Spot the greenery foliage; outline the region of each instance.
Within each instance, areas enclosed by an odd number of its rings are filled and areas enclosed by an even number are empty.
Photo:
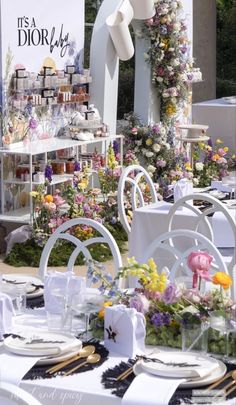
[[[228,96],[236,94],[236,60],[235,56],[236,44],[235,25],[236,17],[236,0],[217,0],[217,97]]]

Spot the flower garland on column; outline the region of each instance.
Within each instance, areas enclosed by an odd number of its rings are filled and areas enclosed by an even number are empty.
[[[150,47],[145,55],[145,59],[152,65],[152,78],[157,87],[157,91],[161,101],[161,121],[166,124],[171,128],[181,112],[185,107],[188,97],[189,92],[188,87],[188,81],[191,80],[191,73],[193,62],[192,58],[188,56],[189,44],[187,33],[187,28],[186,21],[181,18],[182,4],[180,0],[158,0],[155,5],[156,13],[154,17],[146,21],[145,28],[145,35],[149,37],[151,41]]]

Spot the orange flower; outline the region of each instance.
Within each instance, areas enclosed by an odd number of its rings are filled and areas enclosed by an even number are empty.
[[[53,201],[53,196],[49,194],[44,197],[44,201],[47,203],[52,203]]]
[[[213,161],[216,161],[220,159],[220,156],[218,154],[214,154],[212,158]]]
[[[216,272],[212,278],[212,282],[215,284],[220,285],[222,288],[226,290],[227,289],[232,285],[232,280],[230,276],[223,272]]]

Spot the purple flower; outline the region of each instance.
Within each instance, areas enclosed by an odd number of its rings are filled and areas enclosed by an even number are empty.
[[[147,312],[148,312],[149,306],[149,302],[147,298],[144,295],[138,294],[137,295],[131,298],[129,304],[130,302],[130,308],[134,308],[139,312],[140,312],[144,314]]]
[[[169,284],[165,290],[163,294],[162,298],[165,304],[172,304],[178,301],[178,295],[176,286],[173,284]]]
[[[151,320],[152,324],[157,327],[164,326],[168,326],[170,323],[171,319],[170,314],[166,313],[163,313],[157,312],[152,315]]]
[[[151,322],[152,322],[154,326],[158,327],[163,325],[162,320],[162,314],[158,312],[156,313],[154,313],[151,318]]]
[[[159,167],[165,167],[166,165],[166,161],[162,159],[158,160],[157,159],[156,166]]]
[[[29,121],[29,128],[31,129],[35,129],[37,126],[37,121],[33,118],[31,117]]]
[[[80,171],[81,169],[80,164],[77,160],[74,165],[74,170],[76,171]]]

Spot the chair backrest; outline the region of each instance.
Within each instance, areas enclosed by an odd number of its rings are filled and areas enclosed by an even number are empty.
[[[129,234],[131,230],[131,227],[126,214],[127,192],[127,188],[130,195],[129,202],[131,205],[131,210],[133,211],[137,208],[145,205],[144,192],[141,188],[145,185],[148,185],[148,190],[151,198],[151,202],[157,202],[157,196],[154,184],[150,176],[146,170],[142,166],[136,165],[132,165],[127,167],[123,170],[119,181],[118,188],[118,208],[119,212],[120,220],[126,232]]]
[[[65,240],[71,242],[76,246],[72,253],[69,259],[67,266],[67,270],[69,271],[73,270],[77,256],[78,256],[81,251],[86,259],[92,259],[92,256],[88,248],[91,245],[95,243],[102,244],[108,244],[114,261],[114,266],[116,274],[121,266],[122,268],[122,260],[120,252],[116,242],[114,238],[108,230],[101,224],[94,220],[86,218],[76,218],[68,221],[59,226],[55,231],[50,237],[45,245],[43,250],[41,256],[39,267],[39,274],[42,280],[47,272],[47,267],[50,254],[55,244],[59,240]],[[90,227],[98,233],[99,233],[99,236],[94,236],[89,239],[82,241],[74,235],[69,232],[72,228],[80,225]]]
[[[173,230],[173,222],[174,216],[177,210],[181,207],[183,207],[193,212],[197,217],[193,224],[193,230],[203,233],[213,242],[213,231],[211,222],[209,220],[209,215],[219,212],[223,214],[226,220],[232,229],[232,233],[234,238],[234,246],[236,246],[236,219],[231,216],[227,207],[220,201],[214,197],[208,194],[204,193],[193,193],[195,194],[188,195],[181,198],[174,203],[170,209],[168,215],[168,229],[169,231]],[[232,273],[232,269],[236,261],[236,248],[235,248],[232,256],[227,264],[228,269],[230,274]],[[196,206],[192,205],[194,201],[200,201],[207,202],[208,206],[202,211]]]
[[[192,273],[187,264],[187,258],[192,251],[202,251],[207,252],[212,255],[214,259],[212,263],[212,267],[228,274],[228,270],[224,262],[223,258],[218,250],[210,240],[201,234],[195,231],[182,229],[172,231],[163,233],[152,242],[146,250],[143,259],[145,263],[149,258],[154,257],[157,262],[157,266],[160,267],[158,261],[158,254],[161,260],[162,251],[167,254],[168,263],[161,262],[162,266],[166,265],[169,266],[171,261],[171,267],[169,267],[170,273],[170,279],[173,283],[178,276],[192,276]],[[181,246],[178,244],[181,240]]]
[[[29,393],[23,389],[15,385],[8,383],[4,382],[0,382],[0,403],[5,405],[6,404],[28,405],[41,405],[41,402],[40,402]]]

